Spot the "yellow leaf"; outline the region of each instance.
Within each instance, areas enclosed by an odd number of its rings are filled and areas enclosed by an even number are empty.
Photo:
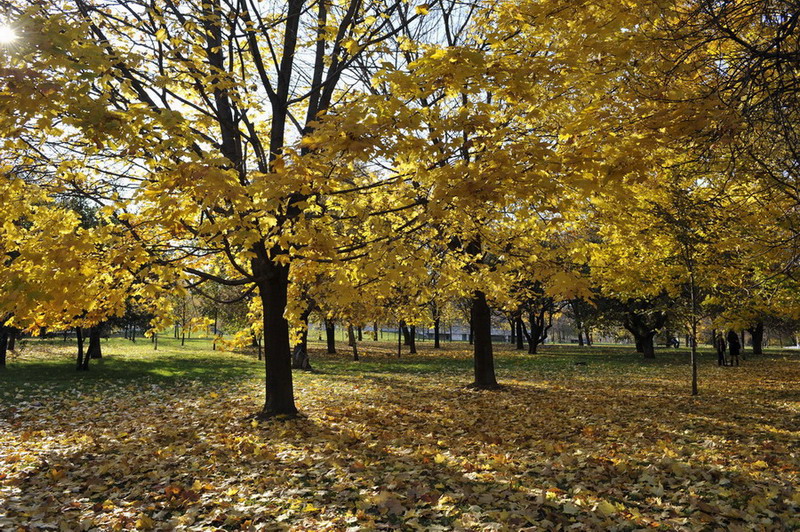
[[[427,4],[421,4],[417,6],[416,5],[415,11],[417,15],[426,15],[429,13],[430,5],[426,3]]]
[[[607,517],[616,514],[617,510],[615,506],[611,503],[607,501],[603,500],[598,504],[596,509],[603,515]]]

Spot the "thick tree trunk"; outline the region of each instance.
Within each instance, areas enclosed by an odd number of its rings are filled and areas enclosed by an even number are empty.
[[[588,327],[586,327],[585,330],[585,338],[586,346],[590,348],[593,344],[593,340],[590,331]]]
[[[437,318],[434,321],[434,349],[439,349],[440,347],[440,320],[441,319]]]
[[[753,354],[755,355],[759,355],[763,354],[764,334],[764,325],[763,321],[758,321],[754,327],[749,330],[751,335]]]
[[[362,328],[363,327],[359,326],[357,328],[357,341],[363,341],[363,335]]]
[[[474,335],[475,337],[474,330],[475,325],[473,322],[472,318],[470,318],[469,325],[469,333],[468,337],[470,345],[474,345]]]
[[[416,329],[415,325],[411,325],[409,331],[409,340],[410,354],[417,354],[416,345]]]
[[[262,302],[265,337],[264,344],[264,355],[266,374],[266,401],[260,417],[264,418],[279,415],[295,416],[298,412],[294,401],[291,365],[291,353],[289,341],[289,324],[284,315],[287,303],[289,266],[280,264],[271,264],[267,267],[266,278],[261,281],[258,286]]]
[[[491,311],[486,299],[485,293],[476,290],[472,299],[471,320],[474,343],[474,381],[470,386],[479,389],[494,389],[499,388],[496,378],[494,364],[491,335]]]
[[[582,347],[584,344],[583,334],[582,330],[579,329],[578,334],[578,345]]]
[[[640,337],[634,333],[635,347],[637,353],[643,353],[644,351],[642,341]]]
[[[84,357],[84,339],[82,327],[76,327],[77,348],[77,358],[76,371],[87,371],[89,368],[88,364],[89,362],[89,357],[87,353]]]
[[[359,359],[357,344],[356,337],[354,331],[353,325],[348,325],[347,331],[348,333],[349,344],[352,348],[353,356],[353,361],[358,361]]]
[[[335,323],[331,320],[326,319],[325,322],[327,349],[327,354],[336,354],[335,339]]]
[[[654,340],[655,333],[649,333],[642,337],[641,341],[643,357],[646,359],[655,359]]]
[[[408,327],[404,321],[402,321],[401,324],[401,329],[403,337],[403,345],[410,346],[411,344],[411,337],[410,332]]]
[[[101,325],[97,325],[89,328],[89,342],[87,350],[87,357],[94,359],[102,359],[101,342]]]
[[[16,338],[19,333],[18,329],[12,327],[8,329],[8,344],[7,351],[15,351]]]

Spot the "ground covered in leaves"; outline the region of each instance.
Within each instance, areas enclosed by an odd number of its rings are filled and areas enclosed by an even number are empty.
[[[469,391],[470,361],[466,344],[451,344],[443,354],[424,349],[417,357],[392,358],[389,344],[361,344],[362,362],[312,352],[316,372],[296,372],[296,392],[303,419],[259,423],[249,418],[263,403],[260,363],[244,355],[212,352],[198,342],[183,348],[164,342],[156,354],[147,343],[114,340],[106,346],[106,358],[85,375],[72,372],[69,347],[32,341],[0,376],[0,529],[5,530],[381,530],[478,530],[637,529],[778,530],[800,528],[800,356],[793,352],[751,357],[739,368],[718,368],[708,353],[700,367],[700,397],[690,398],[686,351],[660,351],[656,362],[646,363],[628,349],[547,348],[534,357],[501,350],[497,362],[503,391]]]

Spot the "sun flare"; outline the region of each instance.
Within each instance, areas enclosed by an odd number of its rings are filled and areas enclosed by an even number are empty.
[[[0,44],[10,43],[17,39],[17,35],[15,31],[10,26],[4,25],[0,25]]]

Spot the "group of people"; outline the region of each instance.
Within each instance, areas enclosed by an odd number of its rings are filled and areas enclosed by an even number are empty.
[[[727,334],[727,342],[725,337],[722,332],[717,333],[715,339],[715,345],[718,355],[718,365],[721,366],[734,365],[739,366],[739,355],[741,351],[741,343],[738,335],[735,331],[731,330]],[[726,349],[729,351],[729,364],[726,358]]]

